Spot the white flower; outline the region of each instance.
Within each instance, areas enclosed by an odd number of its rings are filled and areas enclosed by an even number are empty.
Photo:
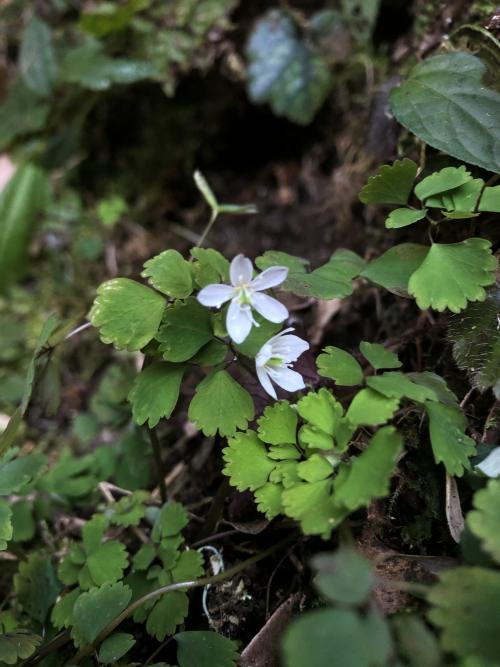
[[[265,391],[276,400],[277,396],[272,381],[286,391],[292,392],[306,388],[301,374],[289,368],[291,364],[297,360],[299,356],[309,348],[309,344],[298,336],[289,334],[294,328],[288,328],[268,340],[260,349],[255,359],[257,376]]]
[[[235,343],[242,343],[248,335],[253,325],[259,326],[252,315],[252,308],[266,319],[274,323],[282,323],[288,316],[288,312],[285,306],[271,296],[260,293],[264,290],[277,286],[286,280],[288,268],[279,266],[270,267],[253,279],[253,269],[252,262],[240,253],[232,261],[230,267],[230,277],[231,285],[221,284],[210,284],[203,288],[198,295],[198,300],[203,306],[220,308],[226,301],[231,301],[227,312],[226,327],[229,335]]]

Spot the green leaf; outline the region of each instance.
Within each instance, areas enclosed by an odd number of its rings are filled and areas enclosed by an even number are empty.
[[[270,474],[277,464],[268,457],[265,445],[259,439],[254,431],[248,431],[244,433],[238,433],[235,437],[228,440],[228,445],[223,451],[223,456],[225,463],[223,473],[230,478],[230,484],[241,491],[249,489],[253,491],[264,485],[268,480]]]
[[[451,156],[494,172],[500,172],[500,129],[496,121],[500,115],[500,93],[486,87],[482,81],[486,68],[480,59],[467,53],[455,52],[428,58],[414,67],[408,79],[400,86],[392,91],[390,98],[391,108],[398,121],[427,143]]]
[[[106,584],[99,588],[95,588],[79,596],[74,605],[73,611],[75,626],[79,634],[85,642],[90,643],[94,641],[102,630],[126,608],[131,600],[132,592],[130,588],[122,583]]]
[[[259,269],[264,270],[273,266],[284,266],[288,268],[288,275],[286,281],[278,287],[282,290],[294,292],[303,288],[301,281],[307,272],[305,268],[309,265],[308,261],[302,258],[296,257],[280,251],[267,251],[261,256],[256,258],[255,263]]]
[[[6,496],[19,491],[36,477],[41,470],[46,464],[47,460],[46,456],[40,453],[33,452],[25,456],[15,458],[5,462],[0,458],[0,496],[4,495]]]
[[[403,441],[401,436],[394,427],[389,426],[381,429],[372,437],[367,447],[351,464],[344,474],[337,477],[334,486],[334,502],[344,506],[351,511],[368,505],[373,499],[384,497],[389,493],[391,477],[398,457],[403,447]]]
[[[479,214],[475,213],[479,197],[484,187],[484,181],[481,179],[471,179],[462,185],[453,189],[438,195],[429,197],[426,201],[426,206],[446,209],[444,215],[451,218],[472,217]]]
[[[389,398],[369,388],[366,388],[357,393],[347,410],[346,417],[352,424],[357,426],[364,425],[376,425],[383,424],[392,418],[399,406],[399,399],[395,398]]]
[[[499,564],[500,562],[500,480],[491,479],[485,489],[478,490],[474,497],[474,510],[468,513],[467,518],[467,524],[471,531],[481,540],[482,546],[486,552],[490,554]]]
[[[117,541],[110,541],[101,545],[94,551],[88,555],[86,564],[95,585],[100,586],[106,583],[115,583],[123,577],[123,573],[128,564],[128,558],[125,545]]]
[[[6,549],[8,543],[11,539],[13,534],[13,527],[11,521],[12,515],[12,511],[9,504],[6,500],[0,499],[0,551]]]
[[[202,554],[194,549],[192,550],[188,550],[181,553],[174,567],[172,568],[171,573],[173,583],[192,581],[198,579],[204,573],[203,558]]]
[[[110,522],[114,524],[127,527],[139,525],[141,519],[145,516],[146,510],[144,503],[149,500],[149,496],[148,492],[142,491],[137,491],[130,495],[125,496],[118,501],[114,503],[107,509],[106,514],[109,518]]]
[[[472,385],[482,391],[492,387],[496,397],[500,399],[500,332],[497,321],[497,317],[500,312],[500,285],[495,285],[488,289],[485,301],[471,304],[459,315],[451,317],[449,321],[448,334],[453,343],[453,356],[457,365],[468,373]]]
[[[149,615],[146,624],[146,629],[148,633],[159,641],[163,641],[167,635],[172,635],[175,631],[177,626],[182,623],[187,615],[189,602],[186,593],[179,591],[172,591],[162,596]]]
[[[125,633],[114,633],[105,639],[100,648],[99,653],[99,662],[106,664],[115,664],[119,660],[135,645],[136,641],[132,635]]]
[[[410,373],[406,374],[411,381],[417,384],[425,387],[433,392],[437,398],[438,401],[446,405],[457,406],[458,402],[456,395],[450,390],[443,378],[431,372],[426,371],[419,373]]]
[[[373,623],[373,613],[365,618],[349,610],[328,608],[310,612],[303,615],[287,629],[283,642],[284,667],[326,667],[378,667],[388,664],[392,648],[389,633],[383,619],[377,623]]]
[[[331,83],[330,73],[326,61],[311,48],[300,36],[296,25],[291,16],[279,10],[274,9],[267,12],[257,23],[250,37],[247,48],[248,66],[248,89],[250,98],[256,103],[269,102],[274,112],[300,124],[306,125],[310,123],[323,103],[330,89]]]
[[[458,167],[447,167],[437,172],[432,173],[421,181],[415,188],[415,194],[419,199],[423,201],[430,197],[441,194],[459,187],[473,180],[471,174],[467,171],[465,165]]]
[[[360,365],[352,355],[337,347],[331,346],[327,346],[323,351],[316,359],[316,363],[319,375],[333,379],[337,384],[345,386],[354,386],[362,383],[363,377],[363,372]]]
[[[125,278],[115,278],[100,285],[97,291],[97,295],[89,315],[90,320],[95,327],[99,328],[101,340],[105,343],[111,343],[118,349],[126,349],[130,351],[139,350],[149,343],[157,333],[165,308],[165,301],[163,297],[151,289],[132,280]]]
[[[433,244],[421,265],[412,275],[409,281],[408,290],[411,295],[415,296],[417,304],[420,309],[433,308],[441,312],[447,308],[453,312],[458,313],[466,307],[468,301],[483,301],[486,297],[485,286],[495,282],[495,270],[497,266],[497,262],[491,251],[491,243],[485,239],[479,238],[470,238],[459,243],[449,244]]]
[[[360,344],[360,350],[363,355],[375,370],[400,368],[402,364],[397,355],[384,347],[385,346],[375,343],[371,343],[363,340]]]
[[[228,639],[214,632],[206,631],[191,631],[176,634],[174,638],[178,644],[177,659],[180,667],[236,667],[239,656],[236,642]]]
[[[6,633],[0,635],[0,661],[8,665],[14,665],[18,663],[18,660],[25,660],[33,654],[42,642],[42,637],[34,634],[26,629],[16,629],[15,631]]]
[[[413,382],[411,378],[404,374],[399,372],[387,372],[379,376],[372,376],[367,379],[367,383],[369,387],[389,398],[395,398],[400,399],[404,397],[417,402],[423,403],[426,401],[439,401],[439,395],[432,388]]]
[[[153,64],[131,59],[116,59],[108,57],[104,52],[100,43],[89,38],[84,45],[73,49],[68,52],[62,63],[61,72],[62,81],[76,84],[84,88],[96,91],[106,90],[114,84],[130,84],[144,79],[155,78],[160,74]]]
[[[128,398],[132,405],[132,411],[134,422],[141,425],[147,421],[149,428],[155,427],[161,419],[170,417],[178,401],[180,387],[185,369],[184,365],[172,364],[165,362],[155,362],[139,372]]]
[[[59,629],[67,628],[73,625],[74,623],[73,611],[74,605],[81,593],[80,589],[76,588],[61,597],[59,597],[52,610],[51,615],[51,620],[54,626]]]
[[[307,482],[296,484],[283,491],[282,496],[283,507],[287,516],[300,521],[302,530],[306,535],[311,534],[329,535],[332,529],[344,518],[345,514],[333,505],[331,494],[331,480],[327,479],[311,483]]]
[[[356,253],[348,250],[340,249],[335,252],[327,263],[301,278],[300,282],[293,291],[299,296],[310,297],[321,299],[343,298],[353,293],[352,280],[359,275],[363,268],[365,263]]]
[[[40,552],[33,552],[26,561],[20,563],[18,572],[14,578],[14,586],[19,602],[29,616],[44,625],[48,612],[59,595],[61,588],[51,561],[46,555]]]
[[[255,319],[259,326],[254,326],[245,340],[241,343],[237,344],[233,343],[233,346],[236,351],[252,359],[253,361],[263,345],[272,337],[278,333],[282,327],[282,324],[276,324],[264,319],[263,317],[258,314]]]
[[[460,657],[472,656],[497,662],[500,654],[500,639],[498,631],[498,619],[500,615],[500,572],[476,567],[457,567],[441,573],[439,582],[432,588],[426,597],[432,606],[428,616],[432,623],[441,629],[441,643],[444,649]]]
[[[7,148],[13,141],[19,137],[42,130],[46,123],[50,110],[50,104],[27,88],[20,79],[16,79],[9,85],[7,95],[0,106],[0,150]]]
[[[265,484],[254,492],[254,495],[258,511],[264,514],[267,519],[270,520],[283,513],[282,498],[282,486],[271,482]]]
[[[311,564],[316,573],[314,584],[322,596],[331,602],[349,605],[357,605],[364,604],[370,596],[374,582],[374,576],[369,562],[356,550],[346,547],[342,547],[333,554],[324,553],[315,555]]]
[[[12,526],[13,530],[12,537],[13,542],[23,542],[30,541],[34,537],[36,530],[36,526],[33,514],[33,506],[32,502],[22,500],[12,504]]]
[[[81,30],[97,37],[103,37],[114,32],[122,30],[128,26],[136,13],[148,7],[150,0],[127,0],[123,6],[116,6],[110,3],[103,3],[85,11],[81,14],[78,26]]]
[[[482,212],[500,212],[500,186],[496,186],[492,187],[488,186],[484,188],[479,204],[478,210]]]
[[[200,287],[204,287],[209,284],[214,284],[222,282],[228,283],[229,279],[229,263],[223,255],[214,249],[196,248],[192,248],[190,252],[193,257],[197,260],[193,266],[193,273],[195,281]]]
[[[438,641],[434,634],[429,629],[424,620],[415,614],[409,614],[405,611],[391,617],[391,624],[397,638],[398,652],[406,660],[404,664],[410,667],[421,667],[423,664],[426,667],[442,667],[443,661],[441,652]]]
[[[161,292],[171,297],[180,298],[188,297],[192,293],[193,287],[190,264],[182,256],[177,250],[169,249],[154,257],[145,262],[143,271],[140,276],[147,278],[151,285]]]
[[[436,463],[443,463],[449,475],[462,476],[465,470],[471,469],[469,459],[475,452],[475,442],[464,433],[468,421],[460,408],[439,403],[427,402],[425,406],[429,421],[429,428],[431,443]]]
[[[258,437],[264,442],[271,445],[276,445],[296,442],[296,432],[298,419],[296,412],[287,401],[279,401],[271,405],[266,407],[263,414],[258,420]]]
[[[190,404],[188,414],[190,420],[194,421],[206,436],[215,435],[217,430],[221,436],[232,436],[238,428],[245,429],[248,423],[254,417],[254,406],[250,394],[224,370],[220,370],[211,373],[198,385],[195,395]]]
[[[333,436],[339,421],[343,414],[343,410],[341,405],[335,398],[330,391],[325,388],[321,388],[318,392],[310,392],[297,402],[297,411],[300,416],[314,426],[328,434]]]
[[[188,522],[188,515],[186,510],[182,504],[170,501],[163,505],[155,525],[152,538],[159,542],[160,539],[177,535],[181,530],[187,526]]]
[[[407,296],[408,290],[408,285],[410,278],[421,265],[425,259],[429,251],[429,247],[422,245],[411,243],[404,243],[391,248],[378,258],[369,263],[367,267],[362,271],[361,276],[381,286],[398,295]]]
[[[0,194],[0,283],[2,291],[8,285],[24,275],[28,257],[28,248],[38,216],[47,203],[49,190],[49,183],[46,173],[39,167],[29,164],[17,168],[16,172]]]
[[[58,72],[52,40],[51,30],[46,23],[34,14],[24,31],[20,47],[19,64],[21,75],[28,88],[38,95],[45,97],[50,95]]]
[[[401,160],[397,160],[391,165],[384,165],[379,168],[377,174],[369,178],[368,183],[364,186],[359,195],[360,201],[365,204],[390,204],[403,205],[407,204],[409,197],[411,193],[418,169],[417,164],[408,158]]]
[[[302,462],[297,465],[297,474],[302,480],[313,483],[314,482],[320,481],[328,477],[332,474],[333,470],[332,464],[323,456],[318,454],[312,454],[308,459]]]
[[[197,302],[195,298],[190,298],[183,302],[177,302],[166,309],[160,329],[156,337],[160,344],[159,348],[165,360],[175,362],[180,362],[189,360],[206,344],[213,339],[213,334],[210,311]]]
[[[427,209],[417,210],[406,208],[399,208],[392,211],[387,218],[385,222],[385,227],[389,229],[397,229],[409,226],[425,218],[426,217]]]

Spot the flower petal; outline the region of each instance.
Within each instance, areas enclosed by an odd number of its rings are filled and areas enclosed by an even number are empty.
[[[308,342],[295,335],[285,335],[271,342],[273,352],[273,356],[279,357],[283,359],[284,363],[290,363],[296,361],[310,346]]]
[[[274,267],[270,267],[259,274],[256,278],[251,281],[251,285],[254,289],[259,291],[271,288],[281,284],[286,280],[288,273],[288,267],[275,266]]]
[[[259,314],[269,321],[276,323],[280,323],[287,319],[289,313],[285,306],[282,303],[270,296],[257,292],[252,295],[251,300],[252,305]]]
[[[226,328],[231,339],[238,344],[243,342],[247,337],[252,327],[252,320],[250,310],[248,306],[241,306],[236,300],[232,300],[227,312],[226,323]]]
[[[231,260],[230,269],[230,279],[233,286],[237,286],[250,283],[252,281],[253,273],[253,268],[251,260],[245,257],[243,254],[239,254]]]
[[[272,398],[277,399],[277,395],[275,390],[271,382],[266,368],[262,366],[256,366],[256,370],[258,378],[263,388]]]
[[[234,297],[234,288],[228,285],[220,284],[210,284],[202,289],[197,296],[197,300],[204,306],[209,307],[215,307],[220,308],[222,304]]]
[[[267,369],[270,374],[273,381],[279,386],[285,390],[290,392],[294,392],[305,388],[303,377],[297,372],[285,367],[274,367]]]

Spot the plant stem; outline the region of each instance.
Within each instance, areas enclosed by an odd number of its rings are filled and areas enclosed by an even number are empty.
[[[158,437],[155,428],[150,428],[148,429],[157,471],[158,483],[162,503],[167,502],[168,497],[165,482],[165,473],[161,453],[161,449]]]
[[[295,535],[288,537],[262,552],[252,557],[217,575],[202,578],[198,580],[174,583],[162,587],[148,593],[138,599],[130,605],[117,617],[107,625],[93,642],[83,647],[76,653],[74,657],[67,662],[66,665],[77,665],[85,657],[91,654],[103,640],[111,634],[121,623],[132,615],[139,608],[145,603],[149,601],[157,598],[167,593],[178,590],[188,590],[213,584],[230,579],[242,571],[277,551],[290,542],[295,539]]]
[[[208,223],[205,228],[200,237],[195,247],[202,247],[218,216],[218,212],[216,210],[212,210],[212,213]]]

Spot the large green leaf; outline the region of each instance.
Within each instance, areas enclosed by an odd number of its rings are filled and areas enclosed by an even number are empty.
[[[411,243],[404,243],[391,248],[378,258],[369,263],[366,268],[362,271],[361,276],[381,286],[398,295],[408,296],[408,285],[411,275],[421,266],[429,251],[429,247],[422,245]]]
[[[239,434],[228,440],[228,445],[223,451],[223,457],[226,465],[222,472],[230,478],[230,484],[242,492],[248,489],[253,491],[263,486],[268,480],[270,474],[277,463],[268,457],[266,447],[259,439],[253,430],[243,434]]]
[[[156,289],[169,296],[179,298],[184,298],[190,295],[192,291],[192,278],[190,265],[177,250],[169,249],[150,259],[144,265],[144,270],[141,275],[146,278]]]
[[[474,510],[467,515],[467,523],[471,531],[481,540],[483,548],[487,552],[500,564],[500,479],[491,479],[485,489],[478,490],[474,497]]]
[[[497,664],[500,654],[500,634],[498,630],[498,620],[500,616],[500,572],[476,567],[457,567],[441,574],[439,583],[432,587],[427,597],[432,606],[428,616],[432,623],[442,630],[441,641],[444,648],[459,657],[477,657]]]
[[[222,436],[232,436],[238,428],[245,429],[248,423],[254,416],[254,406],[250,394],[224,370],[219,370],[211,373],[198,385],[195,395],[190,404],[188,414],[190,419],[195,422],[205,435],[215,435],[217,431]]]
[[[48,25],[34,14],[25,29],[20,46],[19,63],[21,74],[26,85],[35,93],[41,96],[49,96],[58,72],[52,40],[52,34]]]
[[[467,420],[460,408],[436,402],[427,402],[425,406],[429,419],[429,428],[432,447],[436,463],[443,462],[448,474],[460,477],[470,466],[469,457],[475,453],[475,442],[464,433],[467,424]]]
[[[115,278],[100,285],[97,291],[97,295],[89,315],[90,320],[95,327],[99,328],[101,340],[105,343],[111,343],[118,349],[126,349],[132,351],[141,349],[156,335],[162,318],[166,303],[163,297],[151,289],[132,280],[125,278]]]
[[[453,356],[458,366],[467,372],[471,380],[472,385],[483,391],[492,387],[496,397],[500,399],[500,331],[498,325],[498,316],[500,312],[500,285],[495,285],[488,289],[485,301],[471,304],[461,313],[450,318],[448,332],[449,336],[453,342]]]
[[[28,248],[38,215],[47,203],[49,188],[49,183],[45,173],[41,168],[28,164],[18,168],[15,174],[0,195],[0,289],[4,289],[9,284],[23,275],[26,267]]]
[[[258,434],[260,439],[264,442],[271,445],[278,445],[296,442],[297,416],[296,410],[286,401],[279,401],[270,406],[266,407],[263,414],[258,420]]]
[[[159,348],[165,360],[173,362],[180,362],[189,360],[194,355],[207,343],[213,338],[213,334],[210,311],[197,302],[195,298],[189,298],[185,302],[177,301],[165,311],[161,326],[156,337],[160,344]]]
[[[61,79],[68,83],[73,83],[85,88],[96,91],[109,89],[113,84],[130,84],[144,79],[155,78],[159,76],[159,72],[153,64],[136,60],[111,58],[105,54],[99,42],[89,39],[84,45],[73,49],[68,52],[62,63],[61,72]]]
[[[85,642],[93,642],[104,628],[126,608],[130,601],[133,592],[129,587],[121,583],[107,584],[99,588],[95,588],[79,596],[74,605],[73,611],[75,627],[79,634]]]
[[[347,410],[346,417],[353,425],[374,425],[383,424],[392,418],[399,405],[399,398],[388,397],[370,388],[365,388],[356,394]]]
[[[132,405],[133,420],[138,424],[142,426],[147,420],[149,428],[153,428],[163,418],[169,418],[173,411],[177,402],[181,383],[185,368],[183,364],[172,364],[165,362],[156,362],[141,371],[135,380],[134,385],[129,395],[129,399]]]
[[[330,89],[331,83],[328,65],[300,36],[297,26],[291,16],[279,10],[273,9],[258,21],[248,43],[247,52],[249,61],[248,74],[249,95],[254,102],[269,102],[274,112],[300,124],[308,124],[322,105]]]
[[[368,182],[359,193],[359,198],[362,203],[367,204],[388,204],[403,205],[407,204],[409,197],[411,193],[418,169],[417,164],[408,158],[401,160],[397,160],[391,165],[383,165],[378,169],[377,173],[369,178]]]
[[[392,111],[400,122],[428,144],[452,156],[494,172],[500,172],[500,128],[498,121],[500,114],[500,94],[484,85],[483,79],[486,69],[481,60],[471,54],[456,52],[431,57],[415,66],[407,80],[398,88],[392,91],[390,99]]]
[[[176,634],[174,638],[178,644],[177,659],[180,667],[236,667],[239,656],[237,650],[237,644],[233,641],[222,636],[214,632],[206,631],[190,631]]]
[[[486,297],[485,286],[495,282],[495,270],[497,266],[497,261],[491,252],[491,243],[485,239],[479,238],[470,238],[459,243],[449,244],[433,244],[423,262],[411,276],[408,285],[408,290],[411,295],[415,296],[417,304],[421,309],[433,308],[441,312],[447,308],[453,312],[458,313],[466,307],[468,301],[483,301]]]

